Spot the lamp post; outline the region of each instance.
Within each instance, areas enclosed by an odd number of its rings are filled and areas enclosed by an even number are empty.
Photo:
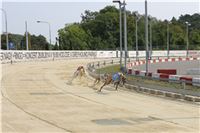
[[[145,0],[145,36],[146,50],[146,73],[148,73],[148,58],[149,54],[148,43],[148,19],[147,6],[147,0]]]
[[[136,36],[135,34],[136,39],[135,37],[136,41],[136,60],[138,60],[138,54],[139,56],[138,47],[138,32],[137,34],[138,26],[138,22],[141,17],[142,16],[138,17],[138,15],[136,15],[136,28],[135,32]]]
[[[151,60],[152,56],[152,22],[150,20],[149,24],[150,36],[150,54],[149,55]]]
[[[126,15],[126,5],[125,0],[123,2],[124,19],[124,42],[125,56],[124,67],[126,71],[127,59],[127,22],[126,18],[127,20]]]
[[[28,43],[28,36],[27,25],[27,21],[25,21],[25,25],[26,37],[26,50],[29,50]]]
[[[45,21],[37,21],[37,23],[44,23],[48,24],[49,28],[49,42],[51,46],[51,26],[49,22]],[[50,50],[50,45],[49,48]]]
[[[5,10],[1,8],[0,8],[4,14],[5,16],[5,20],[6,34],[6,40],[7,50],[9,50],[9,43],[8,34],[7,21],[7,14]]]
[[[186,51],[187,51],[186,55],[188,58],[188,52],[189,54],[188,50],[189,52],[189,27],[191,24],[190,23],[186,21],[185,24],[186,22],[186,28],[187,26],[186,31],[186,38],[187,44]]]
[[[169,26],[170,22],[168,22],[167,25],[167,56],[169,59],[169,51],[170,53],[169,49],[170,45],[169,47]]]
[[[118,3],[119,5],[119,22],[120,36],[120,68],[122,68],[122,17],[121,13],[122,7],[121,9],[122,4],[120,0],[113,0],[113,3]]]

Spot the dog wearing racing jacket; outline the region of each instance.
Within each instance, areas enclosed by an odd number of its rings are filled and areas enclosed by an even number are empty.
[[[105,80],[105,82],[104,83],[98,91],[101,92],[101,91],[103,88],[103,87],[112,83],[114,84],[115,87],[116,85],[115,89],[117,90],[118,89],[118,85],[119,85],[121,81],[123,85],[124,85],[126,81],[126,77],[121,73],[119,72],[112,75],[110,73]]]

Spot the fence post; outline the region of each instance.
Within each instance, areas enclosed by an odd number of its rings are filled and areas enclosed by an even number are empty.
[[[181,82],[183,90],[186,90],[186,80],[181,80]],[[184,92],[183,95],[184,96],[185,96]]]
[[[106,65],[106,61],[104,61],[104,67]]]
[[[186,84],[185,80],[180,81],[182,82],[182,86],[185,91],[186,88]]]

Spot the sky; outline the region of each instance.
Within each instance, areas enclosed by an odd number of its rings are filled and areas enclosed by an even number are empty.
[[[115,5],[118,9],[118,5],[112,3],[112,0],[70,0],[4,0],[0,3],[0,7],[4,9],[7,13],[8,27],[8,32],[18,34],[24,34],[25,30],[25,20],[28,24],[28,30],[31,34],[40,35],[38,34],[44,35],[47,39],[49,41],[48,25],[43,23],[37,23],[38,20],[45,21],[49,22],[51,26],[52,36],[52,43],[55,43],[55,37],[57,37],[57,31],[65,26],[65,24],[76,22],[81,22],[81,15],[85,10],[98,11],[106,6],[111,5]],[[200,4],[199,0],[157,0],[148,0],[148,14],[161,20],[168,19],[166,20],[171,20],[172,16],[178,18],[182,14],[192,14],[200,12]],[[144,0],[126,0],[127,4],[127,10],[133,11],[137,11],[141,14],[144,14]],[[1,21],[1,32],[5,32],[4,14],[0,13]]]

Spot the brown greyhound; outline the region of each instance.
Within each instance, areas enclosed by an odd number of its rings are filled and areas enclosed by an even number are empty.
[[[72,82],[75,78],[79,76],[79,78],[84,77],[82,76],[86,76],[85,70],[83,66],[79,66],[75,72],[74,73],[72,78],[69,82],[69,83],[73,83]]]
[[[121,73],[117,73],[113,75],[109,74],[105,80],[105,82],[104,83],[98,91],[101,92],[101,90],[102,90],[104,86],[111,84],[109,83],[115,83],[113,84],[117,87],[115,88],[117,91],[118,87],[118,86],[120,83],[121,81],[123,84],[124,85],[126,81],[126,80],[125,76]]]

